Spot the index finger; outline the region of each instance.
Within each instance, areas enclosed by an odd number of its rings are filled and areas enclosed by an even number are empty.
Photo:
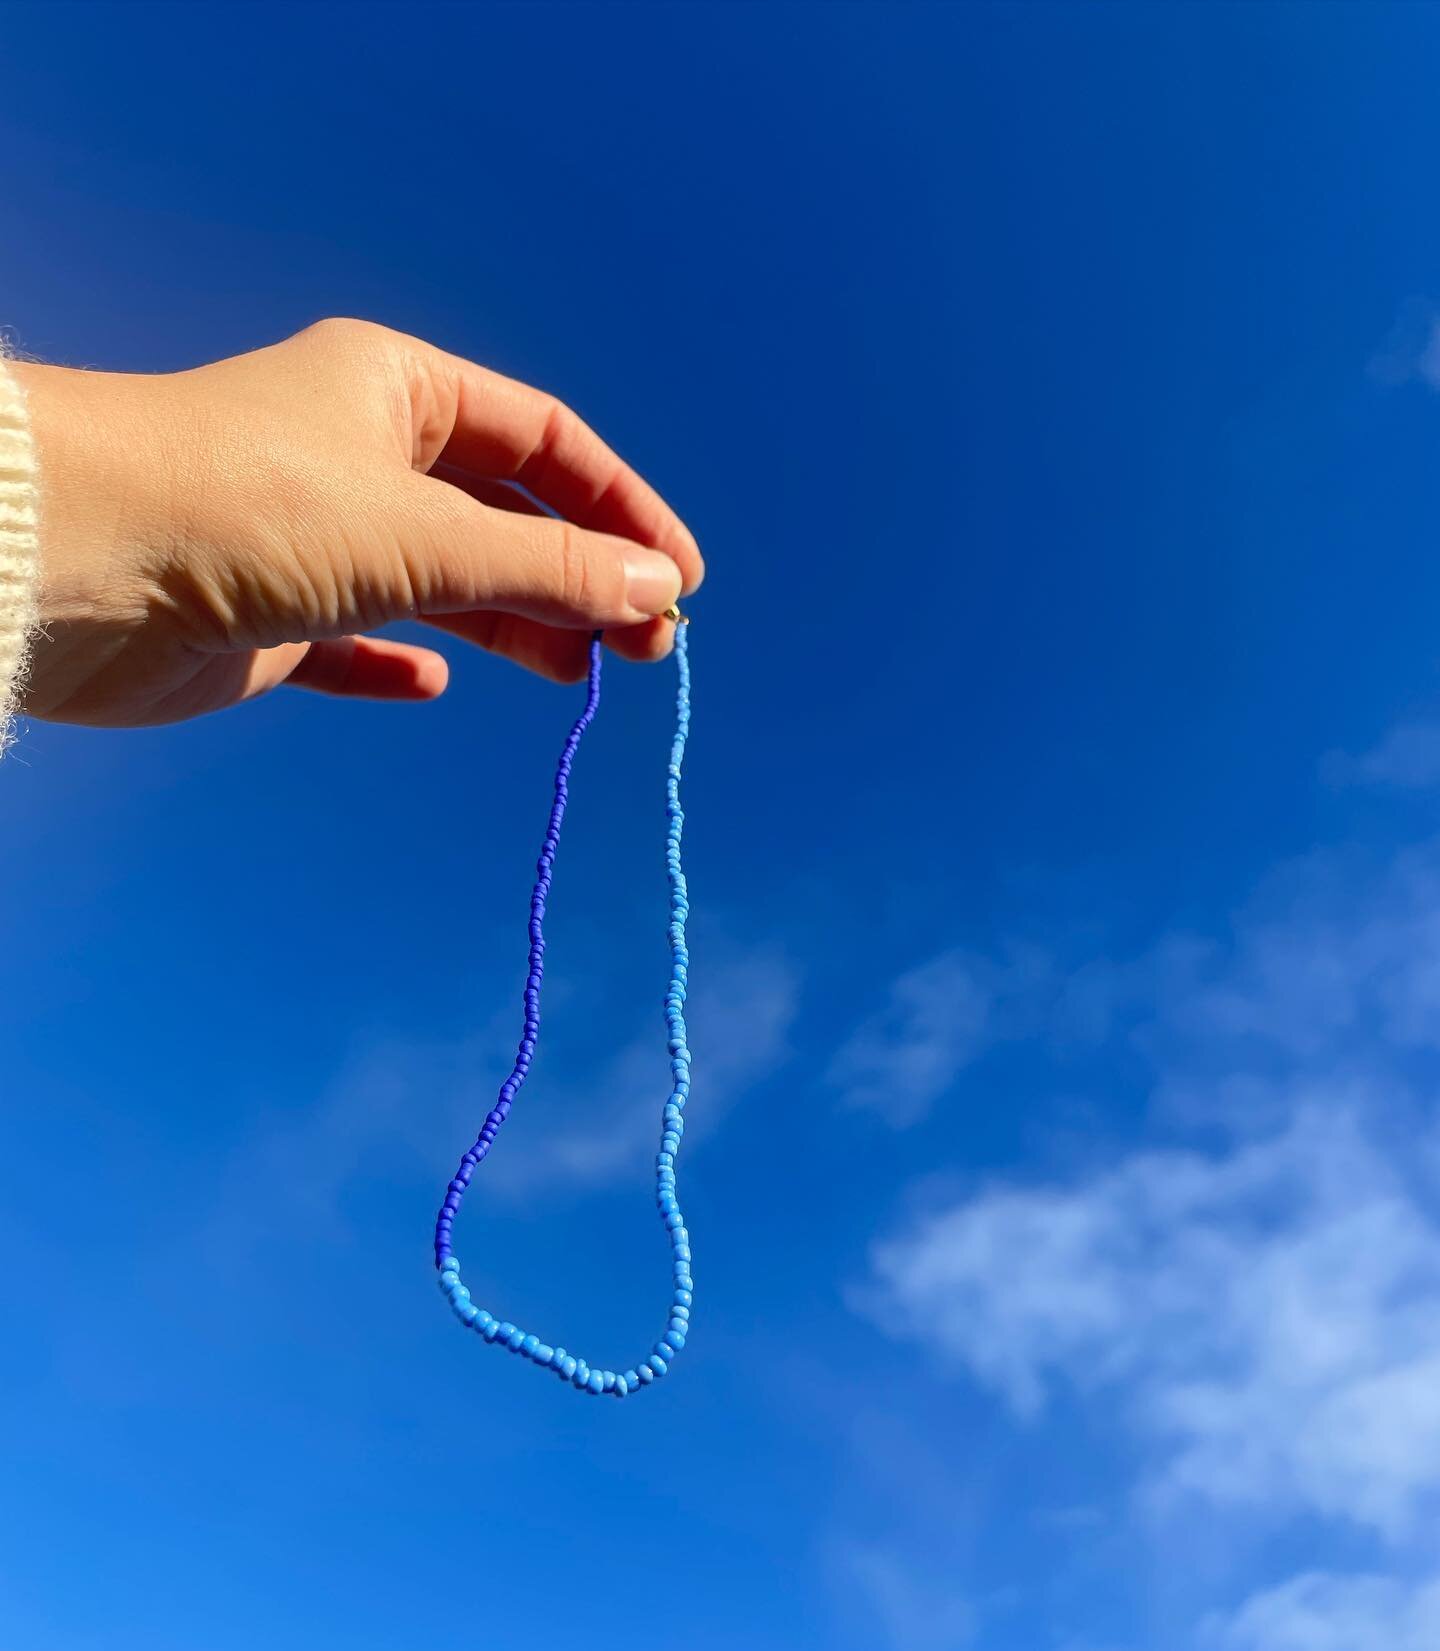
[[[620,536],[669,554],[681,569],[684,592],[694,591],[704,576],[704,565],[695,538],[673,509],[568,406],[551,395],[450,354],[437,350],[453,389],[453,419],[437,459],[478,476],[518,482],[543,503],[579,527]]]

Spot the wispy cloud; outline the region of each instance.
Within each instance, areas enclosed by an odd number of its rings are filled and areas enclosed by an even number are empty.
[[[885,1002],[862,1021],[833,1057],[826,1076],[846,1107],[873,1111],[898,1129],[922,1120],[968,1066],[1000,1039],[1016,1036],[1032,1022],[1035,998],[1050,975],[1048,959],[1026,952],[1001,965],[962,949],[948,951],[900,975],[890,986]]]
[[[598,1184],[644,1168],[658,1141],[660,1103],[668,1096],[669,1069],[663,1041],[654,1028],[636,1032],[597,1074],[552,1085],[543,1104],[560,1122],[542,1149],[529,1136],[508,1154],[503,1178],[505,1195],[524,1196],[541,1179],[549,1186]],[[799,972],[777,948],[763,947],[716,957],[700,971],[687,1010],[696,1062],[697,1101],[686,1114],[687,1144],[691,1146],[717,1128],[750,1087],[774,1072],[789,1056],[789,1037],[799,1004]]]
[[[1440,1487],[1440,1222],[1364,1137],[1343,1097],[1317,1097],[1282,1136],[1213,1157],[1178,1152],[1135,1155],[1101,1176],[1066,1187],[992,1189],[876,1247],[872,1282],[858,1302],[893,1333],[928,1340],[955,1364],[1001,1392],[1021,1416],[1035,1414],[1057,1382],[1092,1394],[1117,1391],[1153,1449],[1153,1487],[1271,1511],[1311,1510],[1401,1535],[1411,1530]]]
[[[1440,722],[1415,721],[1396,726],[1370,751],[1355,755],[1335,751],[1327,756],[1323,768],[1324,777],[1333,785],[1359,785],[1400,789],[1427,789],[1440,786]]]
[[[212,1237],[251,1244],[292,1232],[297,1217],[320,1229],[340,1219],[346,1190],[365,1176],[433,1182],[437,1200],[460,1152],[473,1138],[514,1055],[515,1013],[508,1003],[467,1039],[446,1043],[383,1038],[357,1051],[319,1102],[298,1116],[286,1116],[220,1178],[211,1219]],[[574,1192],[647,1171],[670,1078],[659,1008],[625,1028],[620,1047],[596,1072],[572,1073],[557,1054],[538,1064],[521,1104],[543,1110],[553,1125],[542,1134],[511,1125],[486,1184],[487,1197],[524,1198],[542,1181],[550,1194]],[[697,980],[688,1009],[695,1063],[695,1097],[687,1118],[687,1146],[714,1132],[751,1085],[784,1062],[799,995],[798,971],[773,947],[716,946]]]
[[[1391,331],[1369,360],[1368,373],[1375,382],[1395,387],[1415,380],[1440,390],[1440,307],[1431,300],[1415,297],[1404,304]]]
[[[881,1544],[847,1541],[834,1544],[828,1559],[839,1593],[869,1612],[883,1637],[883,1643],[899,1651],[963,1651],[975,1643],[976,1618],[970,1604],[950,1578],[926,1574],[906,1552]]]
[[[1212,1618],[1203,1639],[1213,1651],[1433,1651],[1440,1643],[1440,1579],[1412,1584],[1375,1574],[1345,1576],[1316,1572],[1300,1575],[1250,1598],[1231,1616]]]
[[[1315,1573],[1277,1582],[1205,1625],[1203,1644],[1227,1651],[1410,1651],[1440,1645],[1440,1584],[1413,1580],[1422,1538],[1440,1512],[1440,842],[1426,843],[1384,862],[1343,851],[1316,853],[1275,873],[1222,937],[1173,936],[1132,961],[1098,960],[1085,970],[1093,1031],[1151,1068],[1150,1146],[1128,1148],[1040,1177],[1009,1177],[917,1204],[923,1212],[877,1242],[851,1303],[886,1335],[927,1346],[943,1370],[990,1390],[1023,1422],[1040,1419],[1061,1394],[1139,1446],[1124,1494],[1136,1511],[1173,1514],[1198,1503],[1222,1510],[1236,1530],[1307,1529],[1391,1556],[1395,1564],[1372,1575]],[[1063,1038],[1069,992],[1043,977],[1029,1005],[1010,1003],[1008,1021]],[[1373,762],[1372,772],[1418,773],[1415,741],[1407,758]],[[1146,1520],[1155,1535],[1175,1525]]]

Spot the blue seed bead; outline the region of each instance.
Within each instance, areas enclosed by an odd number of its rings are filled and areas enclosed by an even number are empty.
[[[671,1318],[688,1322],[691,1316],[689,1307],[679,1303],[671,1307]]]
[[[573,1379],[577,1369],[577,1361],[574,1357],[567,1354],[557,1361],[557,1366],[563,1379],[567,1381]]]
[[[537,1343],[531,1354],[534,1362],[543,1367],[550,1365],[555,1355],[555,1350],[547,1344]]]
[[[584,1387],[588,1384],[590,1373],[588,1365],[584,1360],[579,1360],[572,1379],[573,1385],[579,1388]]]
[[[666,1361],[657,1355],[652,1355],[647,1361],[644,1368],[648,1368],[652,1373],[652,1379],[664,1376],[668,1367]]]
[[[588,1378],[587,1387],[590,1392],[597,1395],[603,1392],[605,1387],[604,1373],[597,1370],[592,1370]]]
[[[641,1385],[649,1385],[654,1381],[655,1375],[648,1363],[642,1363],[637,1368],[636,1374]]]
[[[504,1327],[500,1321],[493,1321],[485,1326],[483,1333],[487,1343],[492,1343],[501,1337]]]
[[[675,1302],[682,1306],[690,1307],[693,1303],[693,1297],[692,1292],[688,1289],[682,1288],[676,1290],[674,1296]]]
[[[661,1339],[677,1351],[684,1347],[686,1338],[682,1330],[669,1329]]]
[[[524,1356],[533,1358],[539,1345],[538,1337],[532,1334],[526,1334],[520,1344],[520,1351]]]
[[[524,1342],[526,1333],[518,1327],[513,1329],[507,1340],[507,1345],[512,1352],[519,1352]]]
[[[615,1395],[622,1398],[628,1395],[630,1386],[627,1378],[624,1374],[620,1374],[615,1377],[613,1389]]]

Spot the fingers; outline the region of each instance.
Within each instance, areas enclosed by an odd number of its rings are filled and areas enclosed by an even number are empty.
[[[626,538],[669,554],[681,570],[684,592],[695,590],[705,571],[696,541],[675,512],[567,406],[545,393],[436,349],[428,354],[431,367],[453,397],[453,420],[437,455],[440,461],[476,476],[517,481],[562,517],[582,528]],[[432,383],[425,399],[446,399]]]
[[[683,575],[671,556],[622,537],[584,529],[566,521],[483,504],[467,492],[432,477],[406,474],[397,524],[416,610],[425,618],[489,608],[562,628],[585,630],[646,624],[679,599]]]
[[[570,629],[559,629],[528,618],[499,612],[465,612],[429,617],[428,624],[522,666],[547,679],[564,684],[581,681],[587,673],[591,633]]]
[[[637,663],[654,663],[666,657],[674,650],[675,624],[667,619],[661,618],[652,620],[643,625],[605,630],[603,640],[618,656]]]
[[[336,696],[392,701],[420,701],[434,699],[443,692],[448,682],[448,665],[442,656],[428,649],[368,636],[353,636],[310,643],[282,677],[292,685]],[[289,649],[274,649],[272,654],[290,653]]]
[[[577,645],[573,634],[509,616],[499,625],[499,615],[466,614],[436,617],[428,622],[560,682],[579,680],[587,669],[588,643]],[[607,629],[603,641],[621,657],[645,664],[666,658],[674,647],[674,624],[665,618],[654,618],[634,625]],[[439,463],[430,473],[492,507],[531,516],[545,516],[545,511],[517,487],[501,482],[474,477]]]

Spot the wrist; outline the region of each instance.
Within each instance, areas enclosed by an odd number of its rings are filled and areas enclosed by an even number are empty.
[[[18,361],[9,366],[27,402],[35,454],[41,563],[36,599],[37,637],[26,707],[36,716],[47,716],[105,663],[96,650],[97,633],[118,638],[144,621],[150,604],[142,551],[154,516],[153,504],[171,485],[134,388],[144,380]]]

